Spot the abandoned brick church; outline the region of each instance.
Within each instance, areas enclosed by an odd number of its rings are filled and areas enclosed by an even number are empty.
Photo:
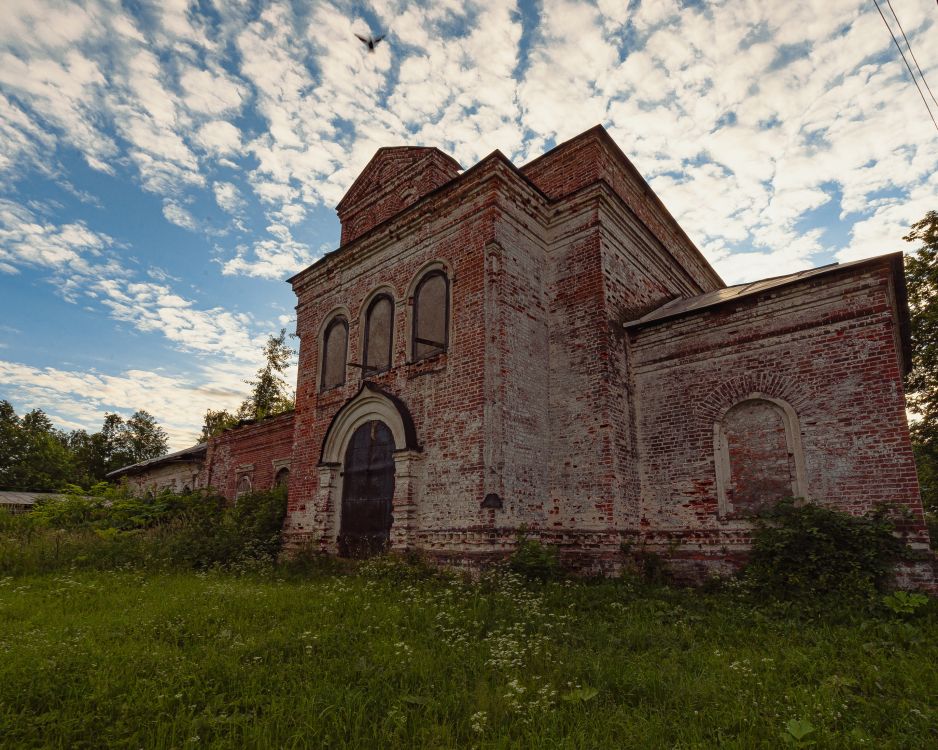
[[[792,495],[860,514],[885,501],[908,510],[901,528],[914,548],[927,549],[928,542],[907,426],[902,378],[909,365],[908,321],[901,253],[727,287],[603,128],[595,127],[519,168],[497,151],[467,170],[436,148],[381,148],[336,207],[342,226],[340,247],[289,280],[297,296],[297,331],[301,340],[295,412],[228,431],[204,445],[120,471],[142,486],[170,476],[177,488],[213,485],[232,499],[247,490],[289,481],[288,542],[331,553],[362,554],[376,549],[419,550],[439,559],[462,564],[502,556],[513,547],[521,529],[561,548],[564,559],[586,569],[613,571],[637,548],[658,551],[689,572],[726,569],[747,549],[752,513],[763,505]]]

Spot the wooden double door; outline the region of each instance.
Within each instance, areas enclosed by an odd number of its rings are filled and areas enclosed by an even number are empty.
[[[365,557],[385,551],[389,545],[395,477],[393,452],[395,447],[391,431],[382,421],[372,420],[358,427],[353,434],[344,457],[340,527],[338,539],[339,554],[346,557]]]

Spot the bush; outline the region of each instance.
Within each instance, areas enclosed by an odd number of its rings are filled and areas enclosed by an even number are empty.
[[[0,574],[23,574],[74,567],[102,568],[131,567],[203,569],[218,566],[256,567],[256,563],[269,564],[278,556],[281,546],[280,532],[286,512],[286,494],[282,488],[240,497],[236,506],[229,506],[222,497],[206,492],[177,495],[166,493],[150,498],[135,498],[118,489],[92,497],[75,490],[60,497],[43,501],[29,514],[0,517]]]
[[[933,550],[938,550],[938,512],[926,511],[925,516],[926,523],[930,539],[930,545]]]
[[[758,519],[749,563],[743,575],[751,591],[777,599],[790,599],[827,595],[865,598],[885,589],[892,577],[894,566],[901,559],[905,546],[893,533],[894,526],[883,510],[860,517],[811,504],[795,505],[794,500],[786,500],[763,512]]]
[[[533,580],[547,581],[559,577],[560,571],[560,563],[556,548],[545,545],[536,539],[520,536],[515,550],[509,559],[508,566],[510,570],[526,578]]]

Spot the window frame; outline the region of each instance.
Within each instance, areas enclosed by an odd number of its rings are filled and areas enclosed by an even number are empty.
[[[243,474],[238,479],[236,487],[236,500],[253,492],[253,483],[249,475]],[[246,483],[248,488],[242,490],[242,486]]]
[[[349,346],[349,334],[350,330],[347,316],[341,313],[336,313],[331,317],[323,330],[321,345],[321,360],[319,384],[321,393],[322,392],[345,385],[348,379],[347,377]],[[337,324],[345,328],[345,355],[343,360],[342,381],[327,386],[325,378],[329,353],[328,348],[330,333]]]
[[[439,356],[448,352],[450,341],[450,315],[451,311],[450,298],[450,280],[449,276],[444,268],[432,268],[421,275],[414,289],[412,297],[411,330],[411,362],[413,363]],[[443,347],[421,356],[417,356],[417,347],[423,343],[417,341],[417,332],[419,324],[419,300],[421,290],[428,281],[437,276],[443,278],[444,288],[444,334]]]
[[[362,372],[364,376],[380,374],[393,369],[394,337],[394,329],[396,313],[396,305],[393,296],[385,290],[374,295],[369,301],[365,311],[362,353]],[[370,340],[370,325],[371,317],[375,307],[382,300],[387,300],[391,305],[388,334],[387,366],[382,368],[368,366]]]

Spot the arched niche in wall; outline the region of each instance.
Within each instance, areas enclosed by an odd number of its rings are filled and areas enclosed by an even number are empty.
[[[245,475],[239,478],[236,493],[236,498],[240,498],[245,495],[250,493],[252,490],[251,478]]]
[[[714,424],[714,447],[719,516],[726,518],[751,516],[764,507],[790,497],[805,497],[807,493],[800,430],[797,415],[789,403],[762,393],[752,393],[730,406]]]

